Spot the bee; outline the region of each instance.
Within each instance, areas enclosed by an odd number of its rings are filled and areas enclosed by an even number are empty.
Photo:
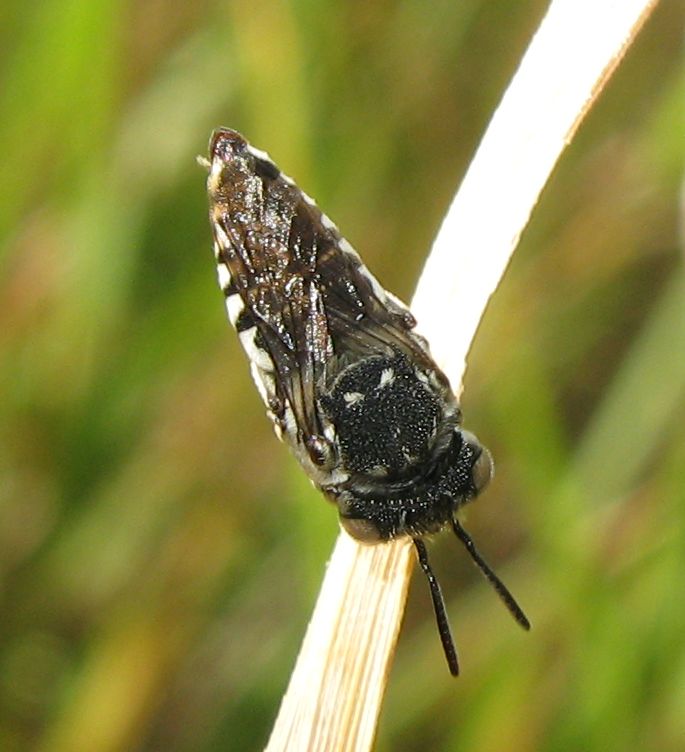
[[[461,428],[461,412],[447,378],[432,359],[427,341],[415,331],[416,321],[407,307],[379,284],[327,215],[261,151],[253,147],[236,131],[220,128],[212,136],[206,161],[209,210],[219,282],[230,320],[249,359],[253,377],[278,437],[285,441],[314,485],[337,506],[341,525],[356,540],[370,545],[408,536],[413,540],[419,563],[428,581],[440,636],[450,672],[458,676],[459,664],[440,587],[429,563],[424,538],[449,525],[516,620],[526,630],[531,625],[517,602],[479,553],[457,516],[459,509],[485,489],[494,473],[491,455],[471,433]]]

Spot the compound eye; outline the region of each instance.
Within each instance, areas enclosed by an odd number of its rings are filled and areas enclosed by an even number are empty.
[[[494,465],[491,454],[485,447],[481,447],[481,452],[474,464],[472,470],[473,484],[478,495],[490,482],[494,473]]]
[[[360,518],[349,518],[340,516],[341,524],[348,534],[355,539],[363,543],[371,544],[380,542],[383,540],[375,524],[366,519]]]
[[[490,482],[494,474],[494,464],[490,453],[471,432],[462,429],[461,432],[464,443],[472,450],[473,454],[476,458],[471,468],[472,482],[477,496]]]

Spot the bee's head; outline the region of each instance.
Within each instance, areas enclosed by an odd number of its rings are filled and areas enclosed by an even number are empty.
[[[387,479],[353,473],[343,489],[329,489],[328,494],[337,502],[342,525],[351,536],[364,543],[377,543],[405,535],[413,537],[434,533],[452,522],[459,508],[482,492],[491,480],[494,470],[491,454],[480,443],[474,435],[457,427],[454,431],[451,444],[443,455],[410,478],[392,482]]]

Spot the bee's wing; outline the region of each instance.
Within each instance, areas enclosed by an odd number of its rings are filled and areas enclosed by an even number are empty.
[[[236,132],[222,129],[213,136],[208,189],[220,283],[226,295],[229,315],[252,362],[252,369],[264,399],[292,442],[307,446],[310,438],[323,436],[324,427],[317,397],[343,367],[362,357],[399,350],[418,362],[433,365],[424,342],[411,331],[415,322],[408,310],[380,287],[333,224],[291,180],[282,174],[264,154],[254,149]]]
[[[336,251],[321,259],[320,268],[325,306],[329,328],[336,352],[351,360],[375,354],[387,355],[397,351],[403,352],[411,360],[434,368],[425,341],[412,331],[415,321],[409,310],[399,301],[382,288],[362,263],[359,257],[346,240],[340,237],[335,226],[327,231],[333,236]]]

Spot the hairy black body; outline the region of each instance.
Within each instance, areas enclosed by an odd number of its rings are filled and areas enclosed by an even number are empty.
[[[377,282],[333,223],[264,153],[253,148],[237,132],[220,128],[210,141],[208,192],[220,286],[225,294],[228,314],[251,361],[252,374],[279,437],[287,442],[310,479],[338,506],[341,523],[350,535],[365,543],[379,543],[407,535],[414,540],[420,564],[428,578],[442,640],[452,674],[458,673],[458,664],[439,587],[430,567],[422,537],[450,525],[519,623],[528,629],[528,621],[508,591],[480,556],[456,517],[459,508],[478,494],[492,478],[492,458],[474,436],[461,428],[461,413],[447,379],[433,361],[426,341],[414,331],[415,321],[409,310]]]

